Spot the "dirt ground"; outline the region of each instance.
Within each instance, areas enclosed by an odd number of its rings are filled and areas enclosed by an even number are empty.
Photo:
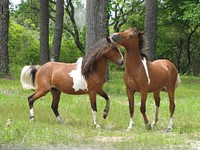
[[[131,149],[140,150],[161,150],[159,149],[168,150],[178,150],[182,149],[187,150],[200,150],[200,141],[192,142],[189,145],[188,143],[188,147],[184,147],[180,145],[174,145],[163,147],[141,147],[129,147],[119,148],[113,147],[113,143],[111,144],[108,143],[123,140],[119,138],[113,139],[106,139],[102,137],[97,137],[95,140],[99,141],[100,144],[96,145],[78,145],[80,146],[72,145],[67,145],[63,144],[51,145],[50,144],[38,145],[37,144],[30,146],[21,145],[3,144],[0,145],[0,150],[116,150],[124,149],[129,150],[127,149],[133,150]]]

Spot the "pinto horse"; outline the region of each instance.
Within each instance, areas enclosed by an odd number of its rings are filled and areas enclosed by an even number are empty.
[[[110,41],[109,37],[100,40],[93,46],[89,49],[84,57],[80,59],[75,63],[71,63],[49,62],[41,66],[26,66],[22,69],[21,74],[21,83],[24,89],[31,89],[36,90],[34,94],[28,97],[29,108],[30,112],[30,121],[34,120],[34,112],[33,105],[36,100],[44,96],[49,92],[51,92],[53,98],[51,107],[58,121],[59,122],[63,122],[58,112],[58,108],[61,92],[68,94],[80,95],[81,94],[88,94],[89,96],[91,105],[93,112],[94,126],[95,124],[96,128],[100,127],[97,122],[96,113],[97,115],[96,96],[97,94],[103,97],[106,101],[106,105],[104,110],[103,117],[106,118],[108,114],[109,110],[110,102],[108,95],[103,91],[102,87],[105,82],[107,60],[110,60],[118,65],[123,65],[123,57],[121,53],[117,47]]]
[[[160,91],[164,91],[168,92],[170,107],[169,105],[170,111],[170,120],[168,124],[167,131],[171,131],[173,123],[173,116],[175,108],[174,97],[175,88],[178,86],[181,81],[180,80],[177,69],[173,63],[165,59],[156,60],[152,62],[147,59],[143,51],[146,47],[145,48],[146,43],[144,39],[145,38],[144,33],[140,32],[135,28],[126,30],[123,32],[114,33],[111,37],[111,41],[116,44],[125,47],[125,68],[124,81],[126,85],[126,91],[129,102],[130,122],[127,130],[131,130],[134,123],[134,96],[135,92],[139,92],[141,95],[141,103],[140,110],[143,116],[146,127],[149,129],[158,122],[158,115],[160,103]],[[151,126],[146,115],[146,101],[148,92],[153,92],[154,97],[155,101],[156,109],[155,117]]]

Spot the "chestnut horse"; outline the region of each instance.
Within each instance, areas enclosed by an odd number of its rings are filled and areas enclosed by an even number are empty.
[[[134,28],[135,29],[129,29],[123,32],[114,33],[111,37],[111,41],[116,44],[123,46],[126,50],[125,51],[125,68],[124,81],[126,85],[126,91],[129,102],[130,122],[127,130],[131,130],[134,123],[134,96],[135,92],[139,92],[141,95],[141,103],[140,110],[142,114],[147,128],[149,129],[158,122],[158,114],[160,103],[160,91],[164,91],[168,92],[170,107],[169,105],[170,111],[170,120],[168,124],[167,131],[171,131],[173,123],[173,116],[175,108],[174,97],[175,88],[178,86],[181,81],[180,80],[177,69],[173,63],[165,59],[156,60],[152,62],[147,59],[142,49],[146,48],[145,45],[146,44],[144,39],[145,37],[143,33]],[[156,107],[156,111],[154,120],[151,126],[146,115],[146,101],[148,92],[153,92]]]
[[[22,69],[21,74],[21,82],[24,89],[31,89],[36,90],[34,94],[28,97],[28,100],[30,112],[30,120],[34,120],[34,114],[33,105],[36,100],[44,96],[49,92],[51,92],[53,98],[51,107],[58,121],[63,122],[58,112],[58,108],[61,92],[68,94],[80,95],[81,94],[89,94],[90,101],[93,112],[94,125],[98,128],[99,127],[96,116],[97,111],[96,100],[96,96],[97,94],[103,97],[106,101],[106,105],[104,110],[103,117],[106,118],[108,114],[110,102],[109,98],[102,88],[103,84],[105,83],[106,69],[107,60],[110,60],[115,63],[119,65],[123,65],[123,57],[121,53],[115,45],[110,41],[109,37],[97,41],[97,43],[88,50],[84,58],[79,59],[76,63],[67,63],[53,62],[49,62],[40,67],[41,66],[26,66]]]

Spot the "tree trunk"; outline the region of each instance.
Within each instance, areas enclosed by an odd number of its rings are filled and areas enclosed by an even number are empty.
[[[9,21],[9,0],[1,0],[0,3],[0,77],[5,76],[9,74],[9,66],[7,65],[9,65],[8,48],[8,37]]]
[[[185,70],[184,73],[190,72],[189,67],[190,69],[191,59],[191,54],[190,47],[192,35],[195,33],[199,26],[197,25],[193,28],[195,29],[191,29],[191,31],[187,37],[187,59],[188,57],[187,61],[187,65]]]
[[[107,21],[108,23],[106,12],[107,12],[106,8],[107,4],[107,0],[100,0],[102,1],[96,0],[87,0],[86,3],[86,49],[88,49],[93,45],[99,40],[102,38],[106,37],[107,33],[108,35],[106,24],[107,26]]]
[[[49,4],[48,0],[40,0],[40,64],[42,65],[49,61],[49,11],[48,7],[49,9]]]
[[[56,18],[54,30],[54,35],[52,47],[51,61],[59,61],[60,50],[61,46],[62,37],[63,25],[64,9],[64,0],[57,0],[56,5]]]
[[[145,23],[144,21],[145,27],[145,31],[148,41],[149,55],[151,61],[152,59],[152,61],[156,59],[156,38],[157,22],[157,6],[158,0],[146,0],[145,3]]]
[[[107,17],[108,19],[107,12],[107,6],[108,0],[104,0],[98,1],[100,0],[87,0],[86,3],[86,50],[90,48],[93,45],[99,40],[102,38],[105,38],[108,34],[107,28],[108,22]],[[108,74],[108,68],[107,71],[106,79],[107,81],[109,77]]]

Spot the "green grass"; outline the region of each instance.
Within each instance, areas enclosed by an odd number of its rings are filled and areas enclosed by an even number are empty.
[[[167,126],[169,119],[169,103],[167,93],[161,93],[161,104],[158,124],[150,131],[146,130],[140,110],[140,98],[139,94],[136,94],[135,99],[135,125],[132,131],[126,132],[129,122],[129,116],[128,103],[125,91],[125,86],[122,78],[124,73],[120,72],[110,72],[110,81],[104,85],[104,89],[111,99],[111,103],[109,115],[106,120],[102,118],[102,115],[105,104],[105,100],[99,96],[97,97],[98,119],[98,123],[101,125],[101,129],[95,129],[93,125],[93,120],[88,95],[76,96],[62,94],[59,109],[61,117],[65,120],[64,124],[58,124],[54,115],[51,109],[51,94],[48,94],[44,97],[36,101],[34,105],[35,111],[35,122],[29,124],[29,111],[27,97],[33,93],[33,91],[24,91],[21,86],[19,80],[0,80],[0,149],[8,148],[23,149],[34,147],[37,149],[45,149],[56,148],[60,149],[71,148],[84,149],[88,148],[95,149],[158,149],[162,148],[167,149],[171,148],[176,149],[186,149],[197,148],[200,144],[200,77],[186,76],[181,76],[182,82],[181,86],[177,89],[175,98],[176,108],[174,116],[174,122],[173,131],[169,133],[164,132]],[[153,120],[155,109],[154,101],[151,94],[149,94],[147,104],[147,115],[150,121]]]

